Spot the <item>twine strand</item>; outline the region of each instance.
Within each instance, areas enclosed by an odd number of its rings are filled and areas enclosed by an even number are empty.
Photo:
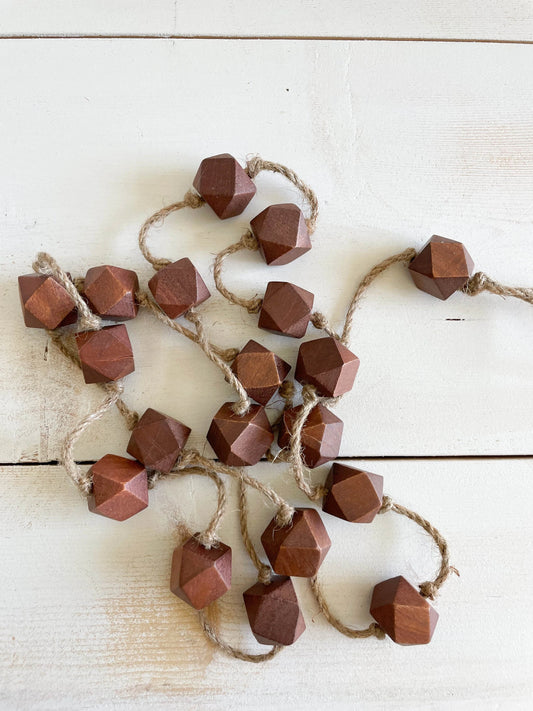
[[[496,281],[491,278],[486,274],[482,272],[476,272],[466,283],[462,290],[467,296],[475,296],[485,291],[504,297],[508,296],[522,300],[527,303],[533,304],[533,288],[507,286]]]
[[[231,255],[245,249],[255,251],[259,249],[259,244],[249,229],[241,237],[239,241],[230,245],[216,255],[213,267],[214,282],[218,291],[232,304],[240,306],[244,308],[251,314],[257,314],[261,309],[263,300],[257,296],[247,299],[240,297],[229,290],[224,284],[222,277],[223,265],[226,258]]]
[[[321,499],[325,491],[323,487],[319,485],[314,486],[310,484],[308,477],[308,471],[303,462],[302,453],[302,430],[312,409],[318,404],[319,399],[316,393],[316,388],[311,385],[305,385],[302,389],[302,397],[303,403],[292,425],[289,455],[289,459],[291,466],[291,471],[299,488],[310,500],[315,501]]]
[[[199,611],[199,620],[205,635],[212,642],[223,652],[233,658],[253,663],[259,663],[268,661],[277,655],[284,647],[280,645],[274,645],[269,652],[263,653],[253,654],[245,652],[229,644],[222,639],[214,627],[209,621],[205,610]]]
[[[258,581],[266,585],[270,584],[271,580],[271,570],[270,566],[263,563],[260,558],[252,542],[248,528],[248,515],[246,489],[242,476],[239,480],[239,516],[241,536],[246,549],[251,560],[258,572]]]
[[[82,330],[97,330],[101,328],[102,322],[98,316],[92,313],[73,282],[67,273],[62,269],[51,255],[45,252],[39,252],[32,266],[33,270],[37,273],[42,275],[54,277],[64,288],[75,303],[79,316],[79,328]]]
[[[183,208],[188,207],[196,209],[202,206],[205,201],[196,193],[189,189],[181,201],[169,205],[162,208],[149,217],[144,223],[141,228],[138,237],[138,242],[141,253],[144,257],[153,267],[157,271],[171,263],[171,260],[163,258],[156,258],[147,246],[147,240],[153,226],[161,226],[168,215]]]

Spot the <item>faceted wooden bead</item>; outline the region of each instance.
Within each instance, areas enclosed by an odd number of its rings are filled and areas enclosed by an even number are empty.
[[[213,419],[207,435],[207,439],[220,461],[229,466],[248,466],[256,464],[267,451],[273,442],[274,436],[264,408],[259,405],[251,405],[249,411],[244,415],[236,415],[232,409],[233,402],[227,402],[218,410]]]
[[[134,364],[133,353],[127,330],[124,325],[107,326],[101,330],[83,332],[76,334],[76,341],[83,374],[86,383],[101,383],[115,381],[120,379],[134,371]]]
[[[294,204],[276,204],[268,207],[256,216],[250,223],[251,229],[259,244],[261,252],[267,264],[272,265],[283,265],[293,261],[311,249],[311,243],[306,222],[303,214],[299,207]]]
[[[303,384],[310,384],[316,387],[317,394],[327,397],[337,397],[351,390],[360,364],[359,359],[337,339],[330,337],[326,337],[308,341],[301,344],[298,355],[295,376],[296,380]]]
[[[241,166],[230,154],[224,153],[207,158],[202,161],[193,182],[193,186],[220,219],[226,219],[241,214],[254,196],[256,192],[256,186]]]
[[[259,317],[258,326],[263,329],[293,337],[300,338],[305,335],[310,318],[314,300],[314,294],[288,282],[268,282]]]
[[[136,301],[136,294],[140,288],[137,275],[134,271],[108,265],[90,268],[87,272],[85,277],[83,293],[92,311],[106,320],[118,321],[127,320],[135,318],[138,312],[138,305]]]
[[[331,546],[331,541],[319,513],[315,509],[307,508],[300,508],[295,511],[291,524],[285,527],[280,527],[275,517],[271,521],[261,536],[261,541],[274,572],[280,575],[307,577],[312,577],[316,574]]]
[[[274,353],[255,341],[251,339],[234,359],[232,366],[232,370],[245,389],[248,395],[257,402],[263,405],[267,404],[278,390],[290,370],[291,366],[280,358]]]
[[[339,453],[342,438],[343,422],[322,404],[318,404],[311,411],[302,429],[301,439],[302,453],[302,460],[306,467],[313,469],[335,459]],[[289,449],[295,419],[301,410],[301,405],[284,411],[280,425],[278,440],[278,445],[283,449]]]
[[[243,593],[243,597],[248,618],[252,632],[259,643],[263,644],[288,646],[294,643],[306,629],[305,623],[291,579],[286,576],[272,576],[270,584],[266,585],[258,582]]]
[[[88,503],[90,511],[119,521],[125,520],[144,509],[148,506],[148,492],[147,473],[145,469],[139,462],[115,455],[109,454],[103,457],[92,466],[89,473],[92,477],[93,487]]]
[[[149,288],[155,300],[159,306],[172,320],[185,313],[191,308],[204,302],[210,297],[210,293],[201,276],[192,263],[188,258],[183,258],[162,268],[152,277],[148,283]]]
[[[144,464],[147,469],[167,473],[171,471],[191,432],[190,428],[177,420],[153,409],[148,408],[138,422],[132,432],[127,448],[127,452]]]
[[[51,330],[64,326],[76,323],[77,313],[74,302],[66,290],[54,277],[35,274],[28,274],[18,277],[19,292],[25,326],[32,328],[39,328]]]
[[[323,501],[323,511],[347,521],[359,523],[371,523],[382,506],[383,490],[383,477],[372,473],[337,463],[333,463],[325,483],[327,491]]]
[[[231,548],[220,542],[208,549],[198,542],[195,538],[191,537],[185,543],[174,550],[171,568],[170,589],[174,594],[197,610],[203,609],[226,593],[231,587],[232,554]]]
[[[387,580],[376,585],[373,592],[370,608],[370,613],[379,625],[391,638],[395,642],[401,645],[416,645],[430,643],[438,618],[438,613],[420,593],[401,575]]]
[[[461,289],[465,285],[472,273],[474,266],[473,260],[463,244],[457,241],[434,235],[424,246],[419,253],[411,262],[408,268],[415,285],[420,289],[442,300],[446,300],[456,291]]]

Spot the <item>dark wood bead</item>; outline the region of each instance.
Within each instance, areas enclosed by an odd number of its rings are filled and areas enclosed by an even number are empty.
[[[18,277],[19,294],[25,325],[31,328],[39,328],[51,330],[64,326],[76,323],[77,313],[74,302],[66,290],[54,277],[41,275],[32,273]]]
[[[266,405],[277,391],[292,367],[274,353],[255,341],[251,339],[234,359],[232,366],[232,370],[243,386],[250,397],[262,405]]]
[[[337,463],[333,463],[325,483],[327,491],[323,501],[323,511],[347,521],[359,523],[371,523],[382,506],[383,492],[383,477],[379,475]]]
[[[242,213],[256,193],[256,186],[242,167],[230,154],[224,153],[207,158],[202,161],[193,182],[193,186],[221,220],[236,216]]]
[[[297,508],[290,525],[281,528],[274,517],[261,536],[261,541],[274,572],[280,575],[307,577],[312,577],[316,574],[331,546],[331,541],[319,513],[315,509],[307,508]]]
[[[312,409],[302,429],[301,441],[302,449],[302,459],[306,467],[313,469],[335,459],[339,453],[342,438],[343,422],[323,405],[319,404]],[[282,449],[289,448],[295,419],[301,410],[301,405],[284,411],[280,425],[278,439],[278,444]]]
[[[127,449],[128,453],[144,464],[147,469],[167,473],[171,471],[191,432],[190,428],[177,420],[153,409],[148,408],[138,422],[131,435]]]
[[[76,334],[76,341],[83,374],[86,383],[104,383],[119,380],[134,371],[134,364],[133,353],[127,330],[124,325],[107,326],[101,330],[83,332]]]
[[[474,264],[470,255],[462,243],[457,241],[434,235],[424,246],[419,253],[411,262],[408,268],[415,285],[420,289],[442,300],[446,300],[456,291],[462,289],[473,272]]]
[[[266,330],[297,338],[304,336],[309,322],[314,300],[314,294],[288,282],[268,282],[259,317],[258,327]]]
[[[307,252],[311,249],[311,243],[306,222],[303,213],[296,204],[276,204],[268,207],[256,216],[250,223],[251,229],[259,244],[261,252],[267,264],[272,265],[283,265],[293,261]]]
[[[232,556],[231,548],[220,542],[208,549],[199,543],[195,538],[191,537],[185,543],[174,550],[171,568],[170,589],[174,594],[197,610],[203,609],[226,593],[231,588]]]
[[[139,462],[115,455],[107,454],[95,463],[91,468],[89,473],[92,477],[93,485],[92,492],[88,499],[89,511],[120,521],[125,520],[144,509],[148,506],[148,492],[147,473],[145,469]]]
[[[161,309],[172,319],[176,318],[186,313],[189,309],[202,303],[210,297],[210,293],[201,276],[192,263],[188,258],[183,258],[162,268],[147,282],[155,300]]]
[[[207,439],[220,461],[229,466],[248,466],[256,464],[267,451],[273,442],[274,436],[263,405],[252,405],[247,413],[241,416],[234,413],[231,408],[234,403],[227,402],[218,410],[213,419],[207,435]]]
[[[140,288],[137,275],[134,271],[108,265],[91,268],[87,271],[84,282],[83,294],[93,312],[105,319],[115,321],[129,320],[135,318],[138,312],[138,305],[136,301],[136,294]]]
[[[417,645],[430,643],[438,618],[438,613],[420,593],[402,576],[397,576],[380,583],[374,587],[370,608],[370,613],[379,625],[391,638],[395,642],[401,645]]]
[[[252,632],[258,642],[262,644],[287,646],[293,644],[306,629],[305,623],[291,579],[286,576],[272,576],[270,584],[266,585],[258,582],[243,593],[243,597],[248,618]]]
[[[337,339],[330,337],[325,337],[302,343],[299,350],[295,374],[296,380],[303,384],[309,384],[314,385],[319,395],[326,397],[337,397],[351,390],[360,364],[359,359]]]

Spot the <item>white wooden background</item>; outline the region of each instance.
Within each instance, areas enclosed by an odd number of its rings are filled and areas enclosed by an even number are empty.
[[[533,337],[531,307],[485,294],[472,299],[458,294],[443,304],[414,289],[406,272],[398,267],[374,286],[355,322],[353,348],[363,362],[354,390],[337,409],[346,426],[341,455],[384,475],[388,494],[430,518],[447,535],[461,577],[448,582],[437,605],[442,618],[430,646],[404,649],[389,642],[347,640],[325,625],[302,580],[297,583],[309,629],[299,642],[266,666],[253,666],[224,658],[201,637],[194,613],[167,591],[175,518],[201,526],[215,501],[209,482],[187,479],[159,484],[146,511],[122,525],[91,515],[56,461],[64,433],[96,404],[101,395],[48,346],[45,335],[22,325],[15,281],[42,248],[52,252],[73,275],[104,262],[135,268],[144,283],[151,273],[135,246],[136,230],[147,215],[185,193],[201,157],[226,150],[243,160],[252,153],[290,165],[317,190],[322,210],[311,254],[291,265],[270,270],[253,253],[233,258],[227,280],[244,292],[261,292],[269,278],[285,278],[315,291],[317,307],[339,322],[354,285],[374,262],[438,233],[465,241],[478,267],[508,284],[533,284],[533,2],[323,1],[284,3],[151,1],[0,2],[0,329],[0,452],[2,492],[0,499],[0,709],[133,709],[348,708],[531,708],[532,592]],[[127,401],[140,410],[152,405],[192,426],[191,444],[211,453],[203,438],[215,409],[232,394],[215,368],[190,344],[143,315],[129,325],[138,370],[128,378]],[[364,626],[373,583],[398,572],[419,581],[430,576],[438,563],[427,539],[408,522],[389,515],[366,527],[350,527],[327,517],[334,545],[322,573],[333,608],[348,622]],[[299,199],[282,181],[260,175],[258,196],[242,217],[222,224],[205,209],[172,217],[153,241],[153,251],[169,257],[191,256],[211,286],[212,254],[238,237],[250,218],[270,202]],[[255,578],[238,538],[235,496],[221,532],[235,554],[234,587],[221,604],[223,634],[250,650],[260,650],[247,629],[240,594]],[[203,308],[215,341],[236,346],[255,336],[294,363],[298,343],[256,331],[253,318],[215,296]],[[123,454],[128,436],[117,413],[109,413],[76,448],[79,460],[91,462],[108,452]],[[260,464],[252,472],[296,503],[305,503],[284,469]],[[256,541],[272,512],[255,496],[253,530]]]

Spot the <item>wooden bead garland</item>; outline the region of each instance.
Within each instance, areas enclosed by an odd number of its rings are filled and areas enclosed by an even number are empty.
[[[428,521],[383,495],[383,479],[378,475],[334,462],[323,486],[310,484],[306,467],[312,468],[337,458],[343,423],[327,409],[352,388],[360,361],[348,348],[354,313],[364,292],[378,275],[396,263],[406,263],[417,287],[444,300],[457,290],[472,296],[484,290],[533,303],[533,289],[502,286],[482,273],[472,275],[473,263],[463,244],[434,235],[418,254],[410,248],[378,264],[363,279],[351,300],[342,332],[337,335],[320,312],[312,313],[314,295],[288,282],[269,282],[264,298],[245,299],[230,292],[222,282],[222,264],[228,256],[242,249],[259,250],[268,265],[287,264],[310,250],[319,207],[314,192],[287,167],[253,157],[244,169],[227,153],[202,160],[193,184],[198,193],[188,191],[183,200],[158,211],[145,222],[139,234],[139,248],[157,272],[148,284],[153,297],[140,290],[135,272],[107,265],[90,269],[84,280],[74,280],[48,255],[41,252],[33,266],[35,273],[18,278],[25,325],[47,329],[60,352],[81,368],[87,383],[97,383],[107,395],[101,405],[78,424],[65,440],[61,458],[69,475],[88,500],[90,510],[122,522],[148,506],[148,490],[160,477],[190,474],[209,476],[217,486],[219,503],[207,529],[192,536],[187,532],[172,556],[171,591],[199,611],[203,631],[229,656],[247,661],[260,662],[270,659],[302,634],[306,625],[289,575],[307,577],[325,619],[346,636],[357,638],[389,636],[399,644],[424,644],[431,640],[438,616],[429,603],[452,572],[446,541]],[[294,509],[273,490],[247,474],[241,467],[253,465],[266,453],[271,461],[289,461],[295,481],[312,502],[322,501],[323,512],[353,523],[370,523],[376,515],[391,511],[411,519],[433,538],[442,559],[437,577],[414,588],[402,575],[376,584],[369,611],[376,621],[363,631],[349,628],[331,613],[316,575],[331,543],[319,513],[313,508]],[[222,220],[240,214],[256,193],[254,179],[263,169],[277,173],[294,183],[309,205],[308,218],[293,204],[272,205],[255,217],[242,239],[218,253],[213,271],[217,288],[230,302],[259,315],[259,327],[297,338],[303,337],[310,322],[327,335],[301,344],[294,378],[302,384],[302,405],[293,406],[294,387],[284,382],[291,366],[254,340],[241,349],[220,349],[209,341],[196,307],[211,296],[202,278],[187,257],[174,262],[153,256],[146,244],[152,226],[183,207],[196,209],[207,203]],[[116,321],[134,318],[140,305],[164,324],[198,344],[210,360],[218,366],[238,396],[238,401],[225,403],[215,415],[207,437],[221,462],[212,461],[185,447],[190,429],[174,418],[149,408],[141,418],[122,401],[123,378],[134,369],[133,354],[125,325],[103,326],[102,319]],[[202,610],[226,593],[231,583],[231,549],[218,539],[217,530],[225,509],[224,474],[239,481],[241,533],[246,550],[258,571],[258,581],[242,595],[251,628],[258,642],[273,646],[266,654],[248,654],[225,643]],[[136,461],[108,453],[84,474],[73,458],[73,447],[83,432],[115,404],[132,432],[128,449]],[[261,540],[273,570],[262,562],[248,532],[246,488],[258,489],[277,509]],[[278,422],[280,453],[270,452],[274,435],[264,407],[279,390],[286,403]],[[76,337],[64,327],[78,321]],[[193,328],[174,320],[185,315]]]

